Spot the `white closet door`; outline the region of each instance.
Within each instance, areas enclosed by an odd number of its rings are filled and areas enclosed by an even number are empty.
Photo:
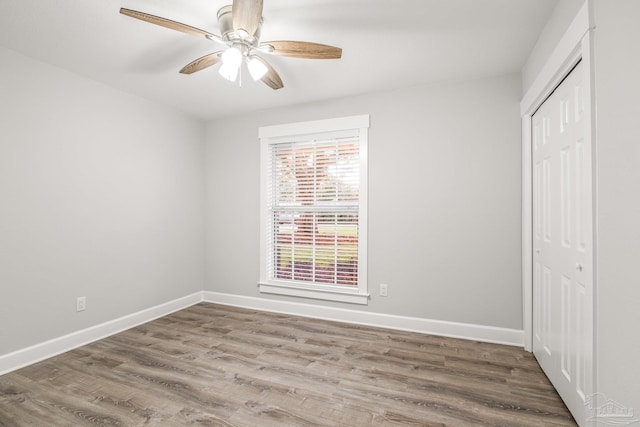
[[[587,414],[585,400],[592,386],[593,340],[592,189],[591,140],[588,125],[589,106],[583,68],[580,62],[532,117],[533,170],[533,353],[580,425],[584,425]]]

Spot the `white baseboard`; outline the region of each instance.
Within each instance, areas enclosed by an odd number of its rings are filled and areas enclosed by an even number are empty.
[[[196,293],[171,301],[134,313],[57,338],[0,356],[0,375],[4,374],[43,360],[101,339],[174,312],[198,303],[204,299],[201,291]]]
[[[356,310],[293,302],[251,297],[207,291],[203,291],[203,300],[207,302],[280,313],[372,326],[414,332],[509,345],[523,347],[523,331],[521,330],[444,321],[368,312]]]
[[[523,331],[519,330],[395,315],[376,313],[304,303],[274,300],[206,291],[199,292],[128,315],[7,354],[0,356],[0,376],[7,373],[90,343],[188,307],[203,301],[207,302],[280,313],[407,331],[509,345],[523,347]]]

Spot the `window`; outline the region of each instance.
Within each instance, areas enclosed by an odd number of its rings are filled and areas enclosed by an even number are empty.
[[[367,146],[369,115],[265,127],[260,128],[261,152],[261,246],[260,292],[271,293],[363,304],[368,302],[366,279],[367,181]]]

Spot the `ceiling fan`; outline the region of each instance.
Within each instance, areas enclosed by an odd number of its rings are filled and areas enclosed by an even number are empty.
[[[273,41],[261,42],[260,38],[263,20],[262,16],[263,0],[233,0],[233,4],[222,7],[217,14],[221,35],[216,34],[175,21],[131,9],[121,8],[120,13],[124,15],[191,35],[202,36],[212,41],[227,45],[225,49],[198,58],[183,67],[179,73],[191,74],[222,62],[219,73],[230,81],[235,82],[244,61],[254,80],[260,80],[276,91],[284,86],[282,80],[276,71],[259,53],[306,59],[341,59],[342,48],[316,43],[300,41]]]

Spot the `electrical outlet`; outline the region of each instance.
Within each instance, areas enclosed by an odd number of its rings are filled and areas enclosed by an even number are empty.
[[[79,312],[86,310],[86,297],[84,296],[80,297],[78,297],[76,301],[76,311]]]
[[[387,297],[388,295],[388,285],[386,284],[380,284],[379,291],[379,295],[383,297]]]

